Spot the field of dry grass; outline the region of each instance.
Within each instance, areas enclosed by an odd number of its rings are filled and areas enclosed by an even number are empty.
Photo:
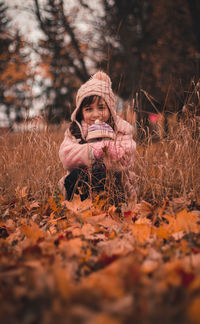
[[[155,203],[158,203],[167,197],[169,199],[180,198],[185,202],[189,200],[196,201],[199,199],[200,189],[200,164],[199,131],[193,131],[198,127],[196,119],[188,121],[178,123],[172,133],[153,144],[150,138],[147,143],[138,148],[135,164],[135,170],[137,177],[138,198],[143,199],[148,201],[149,199]]]
[[[194,131],[196,120],[190,120],[190,123],[181,123],[177,125],[175,130],[168,136],[152,144],[151,137],[143,144],[137,145],[134,169],[136,175],[135,184],[138,202],[144,200],[156,203],[162,202],[166,198],[171,199],[179,197],[186,201],[190,200],[195,201],[199,200],[200,186],[200,157],[199,134]],[[65,173],[59,160],[58,153],[59,147],[63,139],[65,130],[53,129],[49,129],[43,132],[8,133],[0,136],[0,145],[1,153],[0,166],[1,170],[0,181],[0,191],[1,195],[9,199],[13,199],[17,187],[21,188],[26,187],[30,197],[40,201],[46,201],[56,190],[58,181]]]

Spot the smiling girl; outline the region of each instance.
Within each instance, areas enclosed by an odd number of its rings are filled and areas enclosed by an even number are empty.
[[[111,81],[108,75],[101,71],[99,71],[90,78],[87,82],[82,85],[78,91],[76,99],[76,107],[71,116],[71,124],[65,133],[65,137],[60,147],[59,154],[63,166],[67,173],[59,182],[59,186],[64,194],[66,200],[72,200],[74,193],[80,194],[82,200],[86,199],[91,192],[110,191],[114,192],[114,199],[113,203],[123,202],[134,190],[131,185],[131,169],[133,165],[134,155],[136,144],[133,139],[134,127],[117,115],[115,107],[115,98],[111,86]],[[111,187],[108,183],[108,173],[112,175]]]

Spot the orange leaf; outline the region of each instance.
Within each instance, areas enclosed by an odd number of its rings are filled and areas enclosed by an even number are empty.
[[[44,233],[41,231],[39,227],[36,223],[32,222],[32,224],[30,225],[22,225],[21,227],[21,231],[26,237],[31,239],[35,243],[37,242],[39,238],[43,238],[44,237]]]
[[[142,244],[145,243],[146,240],[149,239],[151,232],[151,227],[147,224],[134,224],[132,227],[133,234],[136,240],[137,241]]]
[[[191,232],[198,233],[199,231],[199,226],[197,223],[199,220],[199,218],[195,213],[191,212],[188,213],[186,210],[182,210],[184,211],[179,212],[176,217],[175,231],[177,232],[183,230],[187,233]]]
[[[48,200],[49,205],[51,209],[51,210],[55,211],[54,212],[58,210],[58,208],[57,204],[55,200],[51,195]]]
[[[163,226],[158,227],[160,228],[153,228],[152,231],[153,235],[154,233],[156,234],[158,238],[164,239],[168,239],[169,235],[169,233],[165,227]]]
[[[164,229],[165,227],[167,231],[170,235],[173,231],[174,233],[175,221],[175,217],[173,216],[167,215],[162,216],[167,220],[169,224],[167,224],[163,225]]]
[[[62,205],[66,206],[68,209],[78,214],[83,213],[87,211],[89,211],[92,206],[92,201],[91,199],[87,199],[83,201],[82,202],[79,195],[75,195],[72,201],[63,201]],[[91,216],[91,213],[90,215],[87,216]]]

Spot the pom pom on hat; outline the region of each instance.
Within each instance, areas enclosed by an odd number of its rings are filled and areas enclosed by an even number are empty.
[[[107,83],[110,88],[112,85],[111,79],[110,78],[107,74],[102,71],[98,71],[98,72],[94,74],[91,78],[92,79],[96,79]]]

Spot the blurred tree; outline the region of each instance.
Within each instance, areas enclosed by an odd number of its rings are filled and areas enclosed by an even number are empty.
[[[46,96],[46,103],[45,112],[48,122],[55,123],[59,122],[64,118],[69,120],[71,113],[72,105],[74,102],[74,94],[80,84],[89,78],[88,70],[86,66],[84,53],[85,49],[85,44],[81,40],[77,38],[70,16],[65,15],[63,4],[63,0],[48,0],[42,10],[38,0],[34,0],[35,8],[35,13],[41,29],[45,35],[45,39],[40,41],[39,50],[41,57],[41,68],[50,81],[48,85],[43,89]]]
[[[187,2],[190,13],[192,20],[192,22],[193,32],[196,37],[197,46],[198,50],[198,55],[200,52],[200,25],[199,21],[200,11],[200,4],[199,0],[195,0],[191,1],[192,0],[187,0]],[[198,67],[199,69],[199,66]],[[199,70],[198,71],[199,73]]]
[[[104,54],[104,59],[100,65],[109,71],[111,75],[115,89],[122,98],[127,99],[131,97],[141,84],[143,69],[142,63],[147,39],[146,34],[146,28],[149,17],[149,5],[148,1],[128,0],[121,1],[117,0],[112,1],[106,0],[102,0],[105,12],[105,20],[103,17],[101,28],[102,28],[104,37],[102,37],[102,42],[101,46],[104,53],[108,52],[106,57]]]
[[[197,80],[199,76],[200,42],[200,26],[199,22],[200,10],[200,5],[198,0],[179,0],[175,1],[171,0],[166,1],[146,0],[101,0],[105,11],[105,15],[100,26],[103,35],[101,44],[102,52],[108,52],[99,65],[108,71],[111,75],[115,89],[123,99],[127,100],[133,97],[138,93],[136,102],[138,111],[138,122],[148,131],[149,116],[150,112],[156,112],[163,110],[168,114],[172,111],[181,111],[183,105],[188,93],[192,79]]]
[[[1,109],[5,111],[10,127],[12,127],[13,120],[20,120],[24,115],[30,107],[32,98],[31,89],[31,81],[32,77],[31,72],[29,66],[29,60],[27,55],[24,50],[24,43],[19,35],[17,30],[14,35],[9,32],[9,21],[6,14],[7,8],[2,0],[0,3],[0,46],[1,50],[0,55],[0,101]],[[13,111],[13,118],[11,116]]]
[[[174,97],[169,105],[177,106],[175,100],[181,101],[180,94],[184,88],[187,90],[191,78],[200,76],[197,67],[197,61],[200,52],[199,45],[200,35],[198,18],[200,14],[200,6],[197,0],[193,1],[187,0],[168,1],[160,0],[159,3],[155,0],[126,0],[122,1],[118,0],[102,0],[105,11],[105,18],[102,23],[104,38],[104,42],[103,51],[108,53],[101,65],[111,73],[114,84],[120,95],[125,99],[131,98],[137,90],[143,88],[161,101],[171,89],[175,95],[171,96],[168,95],[168,99]]]

